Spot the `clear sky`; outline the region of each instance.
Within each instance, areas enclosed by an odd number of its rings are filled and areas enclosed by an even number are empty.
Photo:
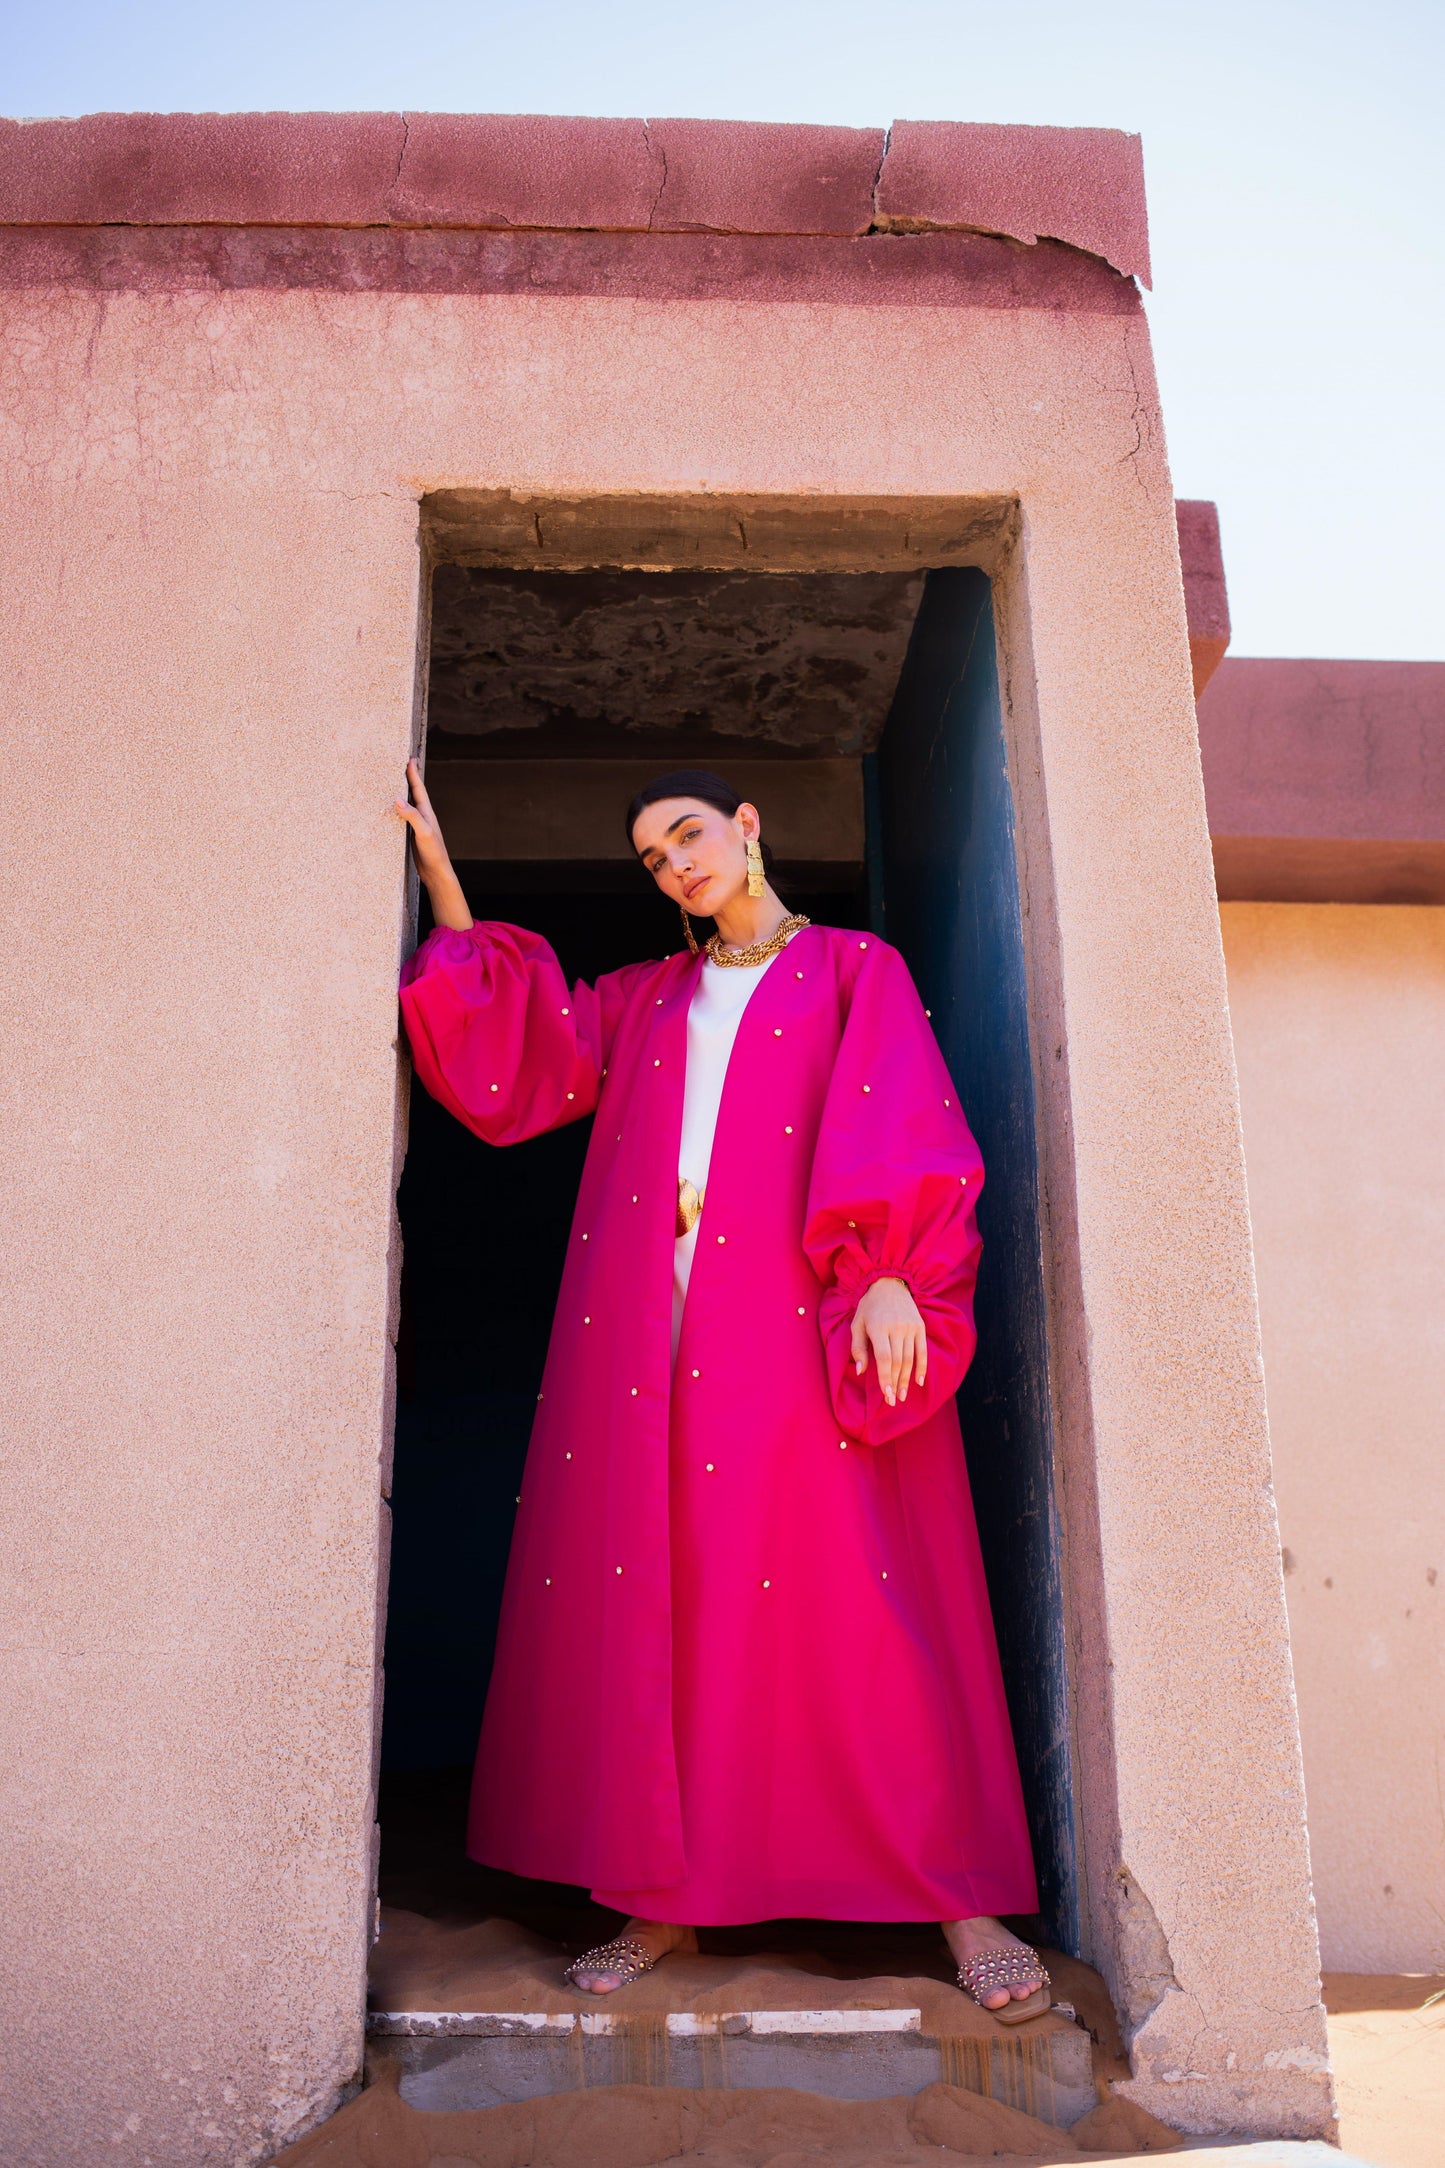
[[[0,0],[0,113],[30,117],[104,110],[413,109],[729,117],[880,125],[899,117],[1117,126],[1143,134],[1157,287],[1149,301],[1176,491],[1220,503],[1237,653],[1445,658],[1445,306],[1445,0],[839,0],[405,0]]]

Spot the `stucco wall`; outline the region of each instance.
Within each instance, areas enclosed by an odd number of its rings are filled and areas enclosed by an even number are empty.
[[[143,357],[97,328],[95,407],[57,353],[68,413],[8,501],[9,745],[31,776],[10,808],[4,1153],[7,1241],[4,1769],[8,1873],[4,2159],[61,2168],[94,2150],[124,2162],[246,2159],[332,2098],[358,2062],[371,1824],[369,1796],[380,1462],[388,1428],[387,1264],[396,1098],[394,971],[403,915],[399,849],[378,816],[409,738],[416,587],[415,512],[408,499],[247,482],[220,426],[177,435],[138,391]]]
[[[1328,1968],[1369,1972],[1445,1971],[1445,1411],[1445,908],[1235,903],[1222,907],[1254,1229],[1275,1470],[1304,1753],[1309,1822],[1323,1959]]]
[[[1130,2017],[1140,2098],[1194,2127],[1315,2132],[1330,2121],[1232,1067],[1196,745],[1173,506],[1141,316],[929,292],[918,302],[215,288],[221,245],[159,292],[30,286],[3,301],[8,880],[3,1132],[11,1287],[0,1366],[12,1382],[5,1607],[6,2045],[22,2052],[3,2110],[6,2160],[62,2168],[93,2147],[112,2163],[245,2161],[324,2110],[357,2069],[370,1882],[370,1734],[396,1096],[394,976],[403,933],[403,841],[388,807],[413,730],[420,498],[441,488],[1017,499],[1017,543],[996,567],[1029,925],[1076,1678],[1089,1945]]]

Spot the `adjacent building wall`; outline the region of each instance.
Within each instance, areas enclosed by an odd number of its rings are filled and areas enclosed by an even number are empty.
[[[1198,722],[1219,897],[1223,901],[1445,904],[1445,663],[1295,658],[1225,658],[1198,701]]]
[[[1221,907],[1240,1082],[1277,1492],[1302,1733],[1312,1858],[1325,1967],[1370,1972],[1445,1971],[1445,1173],[1445,907],[1231,902]]]

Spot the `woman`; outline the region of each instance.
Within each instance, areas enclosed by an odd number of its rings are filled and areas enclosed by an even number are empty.
[[[788,1916],[941,1921],[964,1985],[982,2005],[1015,2022],[1048,2008],[1048,1974],[994,1915],[1035,1909],[1033,1870],[953,1400],[972,1352],[980,1159],[905,965],[882,941],[791,916],[766,880],[757,809],[708,772],[674,771],[638,794],[626,821],[641,866],[682,912],[686,948],[569,989],[547,944],[517,927],[473,921],[414,761],[404,818],[437,924],[404,971],[401,1002],[418,1076],[478,1136],[505,1145],[595,1112],[520,1501],[474,1786],[467,1848],[476,1859],[523,1875],[588,1885],[597,1901],[631,1915],[623,1935],[568,1968],[581,1987],[608,1993],[696,1942],[695,1928]],[[700,952],[692,920],[715,928]]]

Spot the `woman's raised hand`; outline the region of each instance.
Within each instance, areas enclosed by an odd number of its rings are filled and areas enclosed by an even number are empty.
[[[396,799],[395,810],[407,824],[418,873],[429,894],[436,923],[454,930],[466,930],[474,923],[462,889],[454,871],[438,821],[423,782],[418,762],[414,759],[407,762],[406,773],[410,800]]]
[[[856,1309],[851,1327],[851,1352],[859,1377],[866,1369],[870,1346],[876,1361],[880,1388],[889,1407],[906,1400],[911,1381],[923,1388],[927,1372],[927,1342],[925,1325],[907,1283],[898,1278],[881,1278],[867,1288]]]
[[[412,847],[420,876],[429,888],[431,880],[450,868],[450,860],[438,821],[423,782],[418,762],[412,758],[405,767],[410,799],[397,798],[395,808],[411,830]]]

